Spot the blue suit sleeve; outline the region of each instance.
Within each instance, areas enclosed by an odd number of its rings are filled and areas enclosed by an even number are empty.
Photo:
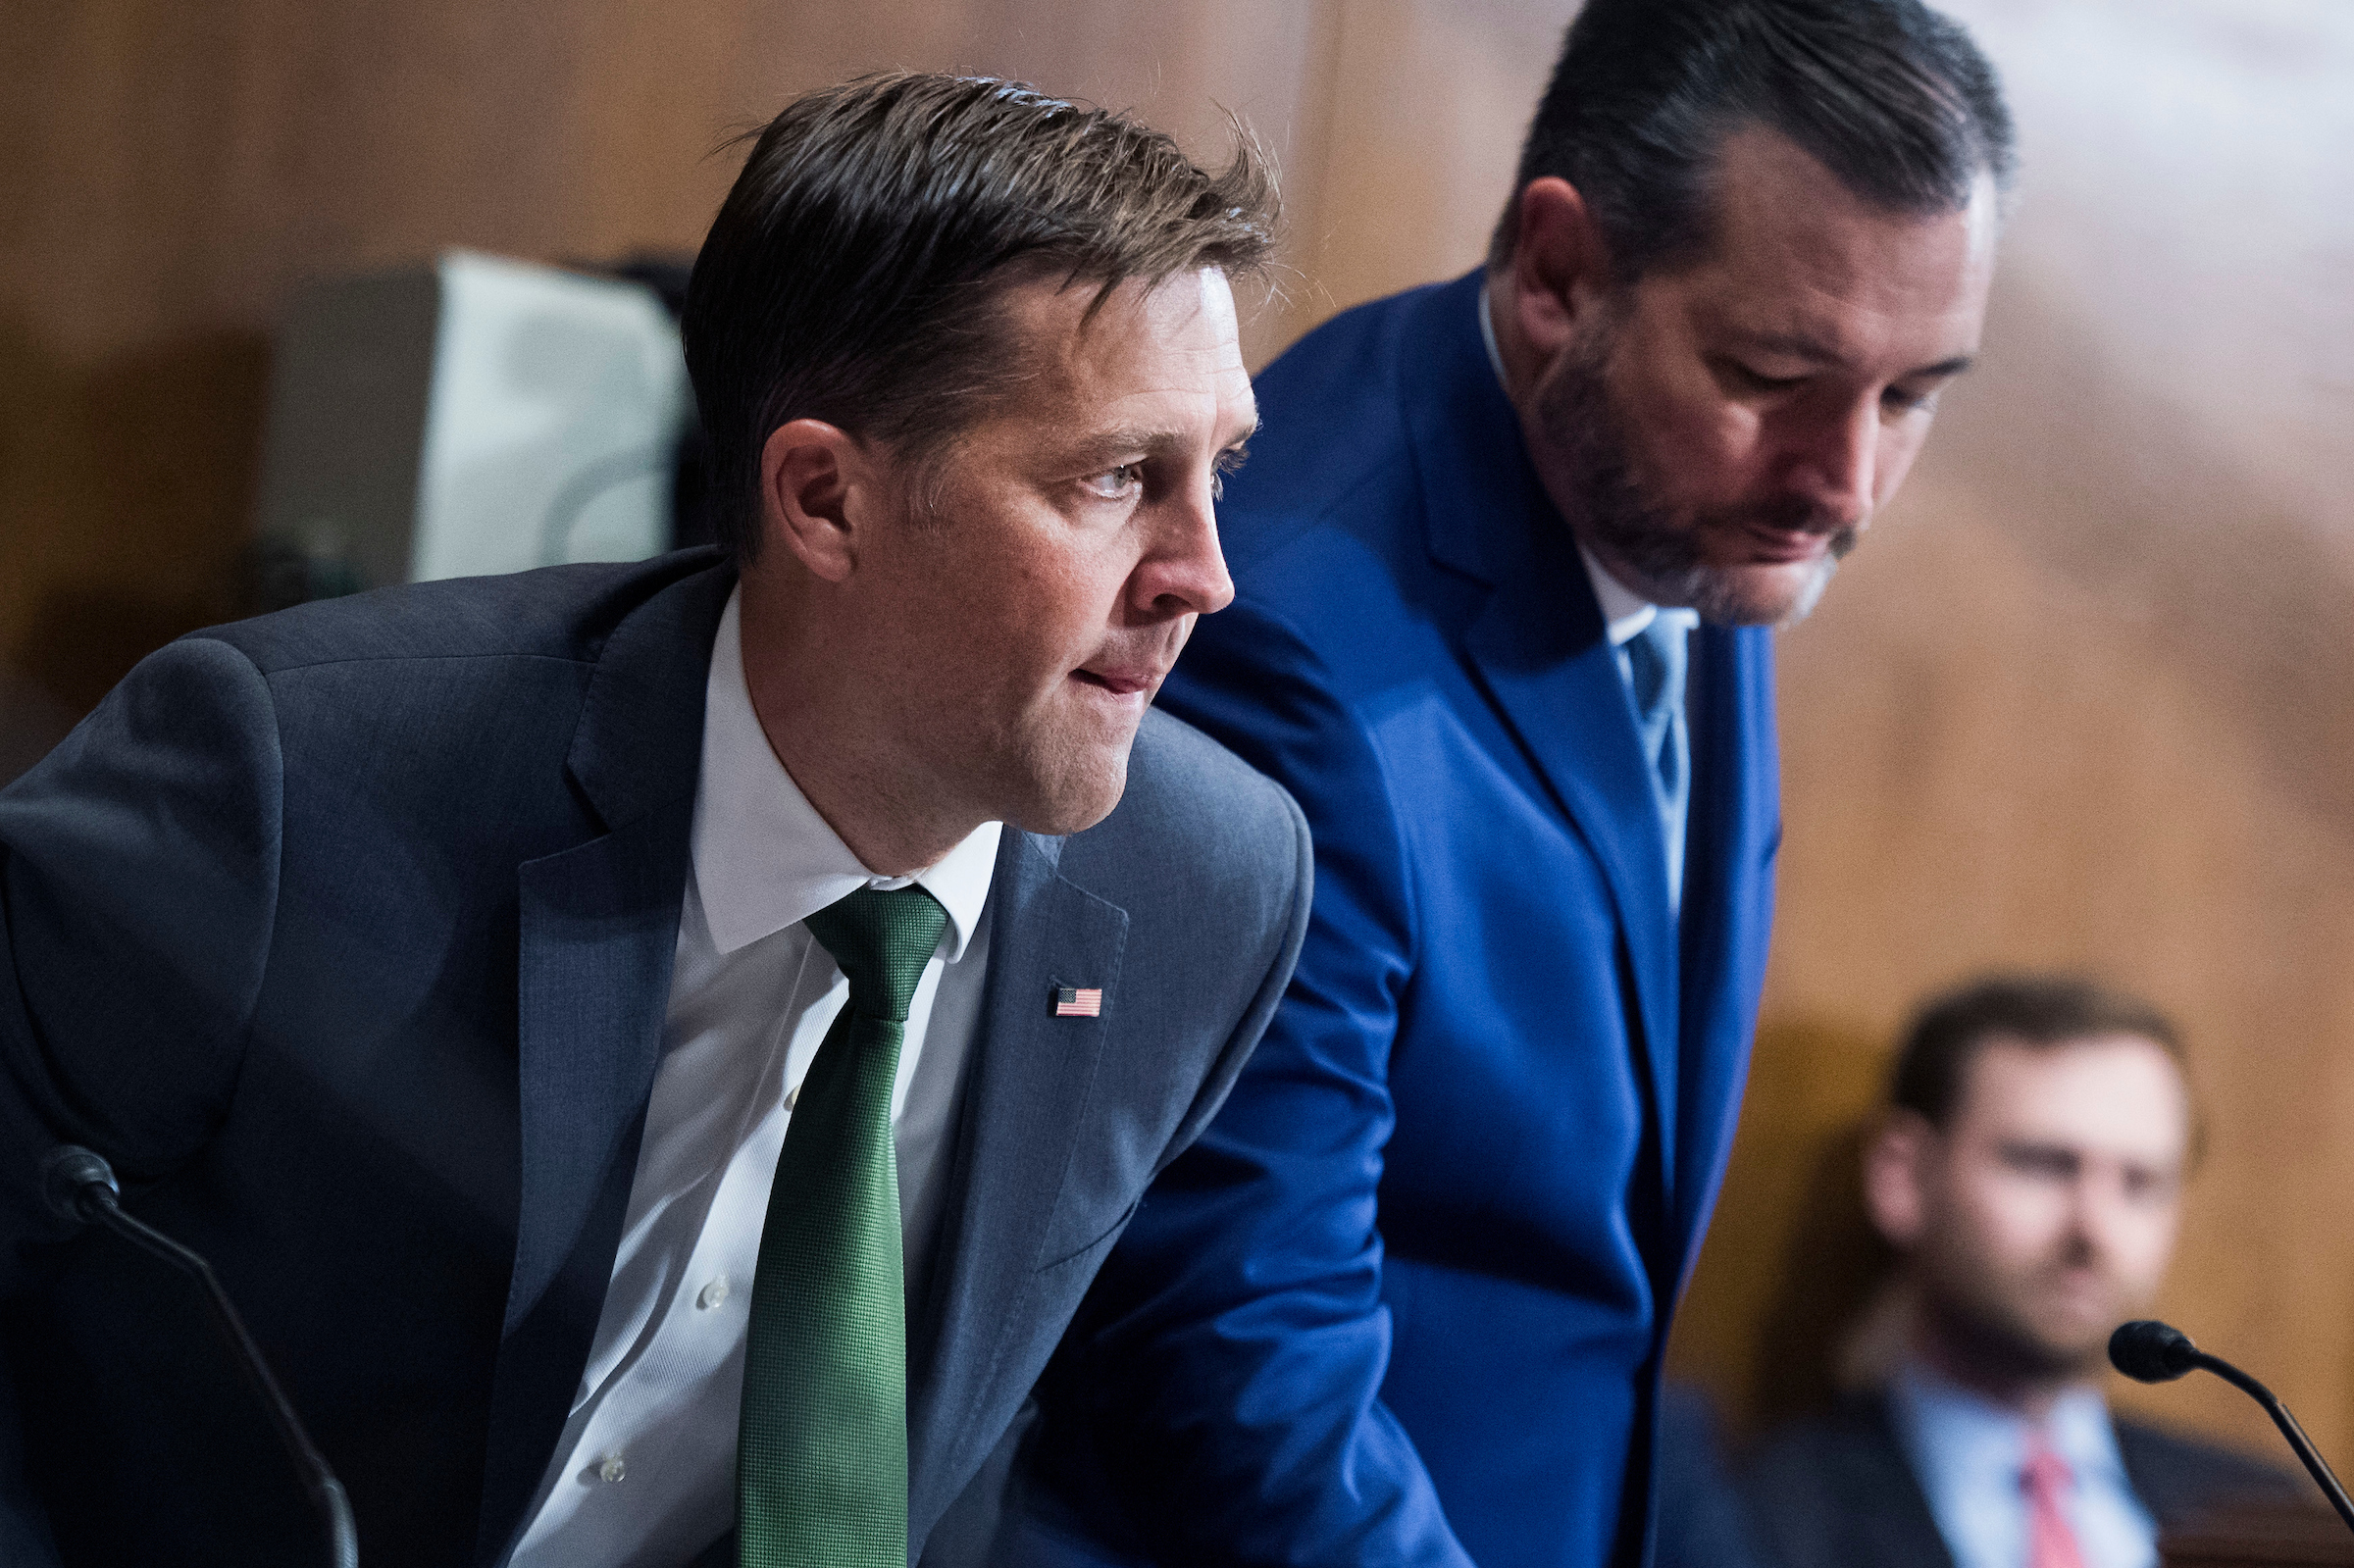
[[[1153,1187],[1100,1277],[1062,1365],[1045,1392],[1050,1452],[1058,1420],[1085,1429],[1086,1476],[1049,1485],[1079,1517],[1123,1515],[1098,1532],[1125,1534],[1154,1560],[1296,1565],[1384,1563],[1468,1568],[1411,1441],[1378,1397],[1392,1346],[1375,1200],[1394,1114],[1388,1084],[1389,1051],[1410,990],[1414,930],[1411,886],[1395,810],[1377,755],[1305,645],[1271,615],[1241,605],[1203,622],[1161,702],[1292,790],[1314,833],[1315,889],[1303,954],[1284,999],[1227,1103],[1203,1137]]]
[[[185,1162],[218,1126],[232,1089],[266,959],[277,891],[280,779],[275,718],[265,683],[250,662],[221,641],[189,638],[150,658],[42,762],[0,793],[0,1302],[37,1289],[46,1263],[73,1229],[47,1213],[38,1189],[39,1162],[58,1142],[81,1142],[108,1157],[129,1189]],[[11,1380],[0,1373],[0,1557],[38,1562],[47,1532],[15,1459],[24,1452]]]

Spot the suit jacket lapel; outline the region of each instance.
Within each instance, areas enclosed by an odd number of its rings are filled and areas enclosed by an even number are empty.
[[[1907,1459],[1885,1393],[1868,1396],[1854,1414],[1863,1439],[1856,1455],[1860,1461],[1839,1477],[1844,1494],[1841,1498],[1862,1550],[1858,1560],[1917,1565],[1920,1568],[1954,1568],[1954,1558],[1931,1510],[1924,1487]]]
[[[1567,561],[1553,560],[1502,583],[1465,641],[1484,683],[1536,768],[1600,861],[1619,911],[1637,993],[1641,1040],[1657,1110],[1663,1170],[1673,1170],[1679,1038],[1673,918],[1668,907],[1663,831],[1626,690],[1579,560],[1561,528]]]
[[[1430,296],[1408,350],[1408,422],[1434,555],[1442,564],[1493,585],[1491,596],[1464,635],[1465,652],[1528,759],[1601,863],[1617,907],[1634,977],[1643,1055],[1657,1108],[1663,1174],[1673,1171],[1679,1037],[1675,923],[1669,911],[1663,832],[1632,707],[1575,540],[1529,466],[1514,411],[1498,383],[1478,331],[1476,275]]]
[[[477,1559],[494,1564],[509,1550],[562,1428],[600,1312],[631,1187],[645,1105],[658,1060],[687,867],[710,648],[733,574],[709,569],[672,584],[632,612],[608,636],[586,698],[566,769],[607,830],[602,836],[520,867],[519,1052],[522,1156],[516,1256],[493,1388]]]
[[[1000,1423],[979,1421],[998,1390],[1003,1338],[1020,1317],[1020,1300],[1045,1257],[1066,1167],[1077,1141],[1110,1019],[1053,1018],[1050,989],[1055,984],[1102,986],[1110,1013],[1129,922],[1126,913],[1058,877],[1061,840],[1009,831],[1002,841],[992,889],[990,975],[951,1174],[947,1209],[929,1290],[909,1325],[911,1525],[920,1535],[936,1521],[996,1442]]]

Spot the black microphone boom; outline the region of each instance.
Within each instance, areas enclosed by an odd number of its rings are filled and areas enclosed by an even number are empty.
[[[2300,1426],[2277,1397],[2259,1381],[2220,1358],[2199,1350],[2186,1334],[2159,1321],[2139,1320],[2123,1324],[2110,1338],[2109,1354],[2112,1364],[2126,1376],[2145,1383],[2173,1381],[2195,1369],[2206,1369],[2241,1390],[2264,1407],[2348,1529],[2354,1531],[2354,1504]]]
[[[83,1147],[61,1144],[44,1159],[41,1172],[43,1196],[52,1210],[64,1219],[102,1225],[197,1281],[214,1322],[248,1383],[269,1413],[328,1531],[334,1568],[358,1568],[356,1528],[345,1491],[310,1439],[205,1258],[121,1210],[117,1181],[106,1159]]]

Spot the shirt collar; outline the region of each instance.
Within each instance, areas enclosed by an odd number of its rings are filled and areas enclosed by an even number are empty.
[[[1618,582],[1581,543],[1578,549],[1600,605],[1609,641],[1615,649],[1647,630],[1656,621],[1689,632],[1700,621],[1697,612],[1686,608],[1663,608],[1643,599]]]
[[[2027,1424],[2022,1416],[1965,1388],[1916,1360],[1908,1359],[1891,1382],[1890,1396],[1899,1429],[1913,1453],[1917,1475],[1962,1476],[1976,1473],[1999,1485],[2014,1485],[2026,1453]],[[2044,1427],[2048,1442],[2081,1483],[2092,1477],[2123,1478],[2124,1470],[2105,1401],[2096,1387],[2084,1385],[2067,1390],[2056,1401]]]
[[[1620,584],[1580,542],[1578,549],[1604,617],[1607,636],[1613,648],[1622,646],[1663,616],[1687,631],[1698,624],[1698,613],[1687,609],[1662,609]],[[1488,287],[1483,279],[1478,298],[1477,318],[1487,356],[1500,387],[1505,386],[1507,379],[1498,340],[1494,329]]]
[[[881,878],[864,867],[804,795],[778,759],[752,706],[742,661],[739,588],[732,592],[720,622],[707,681],[701,762],[691,834],[692,862],[706,924],[718,952],[727,954],[804,919],[865,885],[888,889],[921,885],[947,912],[946,959],[960,960],[988,898],[1002,824],[984,823],[934,865],[910,878]]]

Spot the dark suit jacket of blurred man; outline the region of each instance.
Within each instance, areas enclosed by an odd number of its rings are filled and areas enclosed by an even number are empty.
[[[1850,1396],[1825,1414],[1799,1420],[1767,1440],[1744,1477],[1742,1486],[1766,1562],[1777,1568],[1878,1568],[1893,1563],[1915,1568],[1954,1568],[1954,1559],[1899,1441],[1884,1396],[1866,1394]],[[2145,1423],[2112,1417],[2118,1453],[2133,1492],[2163,1531],[2219,1505],[2240,1500],[2298,1501],[2301,1486],[2285,1473],[2231,1450],[2191,1440]]]
[[[1157,1184],[1105,1268],[1048,1382],[1018,1507],[1029,1522],[1014,1558],[1588,1567],[1640,1551],[1660,1348],[1727,1157],[1764,966],[1779,821],[1768,632],[1705,627],[1695,633],[1689,692],[1695,774],[1679,938],[1635,715],[1578,549],[1529,466],[1516,419],[1482,345],[1477,275],[1347,312],[1288,351],[1256,383],[1264,425],[1220,512],[1237,603],[1199,629],[1161,699],[1292,790],[1315,834],[1317,888],[1307,940],[1290,991],[1228,1105],[1200,1143]]]
[[[708,664],[735,573],[704,550],[627,567],[587,567],[389,590],[189,636],[145,662],[59,750],[0,795],[0,1335],[22,1414],[0,1410],[0,1451],[23,1443],[24,1475],[0,1468],[0,1561],[38,1564],[45,1522],[69,1563],[248,1565],[315,1560],[320,1535],[268,1426],[218,1352],[194,1297],[111,1235],[66,1236],[40,1209],[33,1167],[54,1141],[83,1141],[114,1159],[133,1212],[209,1255],[355,1504],[365,1562],[485,1565],[503,1560],[565,1421],[607,1290],[657,1059],[685,886]],[[914,1551],[1005,1429],[1148,1180],[1204,1125],[1277,1000],[1306,917],[1307,837],[1282,793],[1175,720],[1147,715],[1117,810],[1067,839],[1004,833],[990,896],[991,961],[931,1289],[909,1308],[911,1543]],[[1102,986],[1100,1019],[1052,1017],[1056,983]]]

